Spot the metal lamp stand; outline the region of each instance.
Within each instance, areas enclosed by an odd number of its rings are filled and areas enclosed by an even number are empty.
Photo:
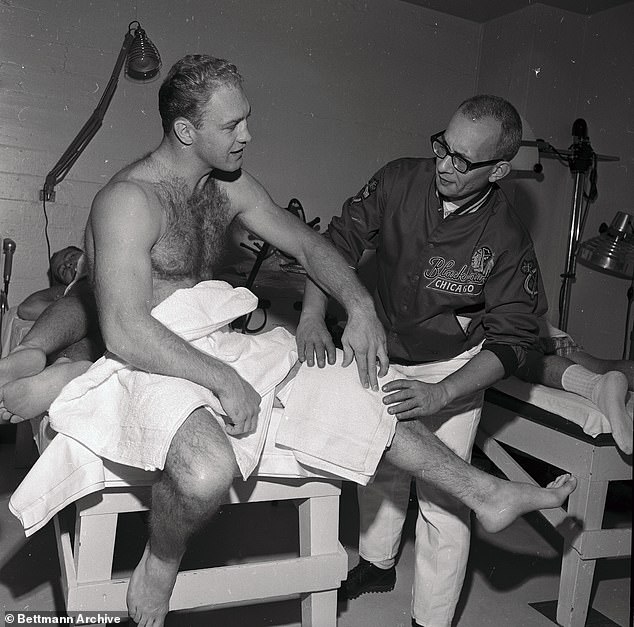
[[[559,301],[559,328],[567,332],[571,287],[576,277],[576,254],[585,223],[586,213],[582,209],[586,179],[590,170],[596,168],[596,161],[619,161],[618,157],[599,155],[594,152],[587,136],[587,127],[584,120],[578,118],[573,125],[573,144],[568,150],[558,149],[541,139],[522,141],[520,145],[537,147],[539,155],[560,160],[568,165],[574,177],[574,185],[564,272],[561,274],[562,282]],[[588,199],[593,201],[595,194],[591,192]],[[541,163],[537,167],[541,170]]]
[[[570,300],[571,287],[576,277],[576,253],[582,230],[582,205],[587,174],[594,161],[595,155],[588,140],[573,146],[569,160],[570,171],[574,176],[574,185],[571,209],[566,257],[564,273],[561,274],[562,282],[559,304],[559,329],[567,331]]]

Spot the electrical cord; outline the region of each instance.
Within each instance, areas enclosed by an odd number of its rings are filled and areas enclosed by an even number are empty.
[[[47,250],[47,256],[50,280],[51,279],[52,281],[53,275],[51,264],[51,248],[49,236],[48,231],[49,224],[49,220],[46,205],[46,198],[43,194],[42,199],[43,212],[45,221],[44,232],[46,242]]]

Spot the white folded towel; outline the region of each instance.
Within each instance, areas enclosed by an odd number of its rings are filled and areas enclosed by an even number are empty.
[[[67,505],[89,494],[108,488],[123,490],[131,486],[149,485],[159,478],[160,472],[147,472],[133,467],[117,464],[99,457],[79,442],[62,434],[58,434],[50,441],[47,436],[45,449],[10,498],[9,509],[22,523],[27,537],[40,529],[57,513]],[[294,457],[293,452],[275,445],[274,437],[283,412],[279,409],[274,409],[271,414],[271,420],[263,450],[255,472],[258,476],[280,478],[331,478],[325,473],[316,473],[300,465]],[[47,430],[46,416],[38,429],[44,434]]]
[[[370,481],[385,450],[391,443],[396,427],[396,418],[389,414],[381,399],[384,393],[363,388],[360,384],[357,369],[354,365],[344,368],[340,366],[344,354],[337,350],[337,363],[323,368],[302,366],[292,383],[276,438],[276,444],[293,450],[297,460],[307,467],[348,479],[364,485]],[[391,369],[380,383],[384,384],[400,376]]]
[[[162,469],[171,442],[178,428],[195,409],[205,407],[215,415],[220,425],[224,427],[220,402],[210,390],[184,379],[148,373],[127,365],[111,354],[107,354],[95,363],[85,374],[70,382],[62,391],[49,410],[51,425],[55,430],[79,441],[96,454],[112,461],[149,470]],[[242,334],[231,330],[226,324],[257,307],[257,298],[245,288],[234,288],[222,281],[207,281],[188,289],[178,290],[152,311],[153,316],[197,348],[231,365],[262,397],[256,431],[237,437],[229,437],[242,475],[248,477],[257,464],[263,447],[274,399],[274,388],[286,375],[297,359],[294,337],[281,327],[256,336]]]

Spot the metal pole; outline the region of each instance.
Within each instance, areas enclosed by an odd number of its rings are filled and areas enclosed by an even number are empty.
[[[585,172],[576,171],[575,175],[573,199],[571,208],[570,223],[565,270],[562,276],[562,288],[560,296],[559,309],[559,328],[563,331],[567,331],[569,309],[570,301],[571,285],[575,278],[576,266],[576,256],[580,236],[581,212],[585,182]]]

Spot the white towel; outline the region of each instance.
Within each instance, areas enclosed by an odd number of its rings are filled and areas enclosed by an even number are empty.
[[[48,437],[46,416],[39,428],[40,434],[45,434],[45,449],[11,497],[9,503],[9,509],[22,523],[27,537],[39,530],[57,513],[67,505],[82,497],[106,488],[124,489],[137,485],[149,485],[158,479],[160,472],[150,472],[104,460],[77,441],[59,433],[50,441]],[[274,409],[272,415],[262,455],[254,472],[257,476],[280,478],[333,478],[327,473],[316,473],[300,465],[290,450],[277,446],[274,441],[277,428],[282,416],[282,410]]]
[[[292,383],[276,438],[277,445],[292,449],[297,460],[307,467],[348,479],[364,485],[370,481],[385,450],[391,443],[396,427],[396,418],[387,413],[387,408],[381,400],[384,393],[363,388],[360,384],[357,369],[354,364],[344,369],[340,366],[344,354],[337,350],[337,363],[323,368],[302,366]],[[382,385],[401,375],[391,369],[381,381]]]
[[[107,354],[95,363],[85,374],[70,382],[49,409],[51,425],[55,430],[77,440],[99,456],[116,462],[149,470],[162,469],[171,441],[179,427],[196,408],[205,407],[213,413],[223,428],[222,408],[217,398],[208,389],[184,379],[148,373],[134,368]],[[242,334],[231,330],[226,324],[257,307],[257,298],[245,288],[234,288],[222,281],[207,281],[189,289],[178,290],[152,311],[153,316],[197,348],[231,365],[262,397],[256,431],[229,439],[242,475],[247,478],[258,463],[266,435],[274,398],[274,386],[284,378],[297,358],[294,337],[281,327],[256,336]]]

